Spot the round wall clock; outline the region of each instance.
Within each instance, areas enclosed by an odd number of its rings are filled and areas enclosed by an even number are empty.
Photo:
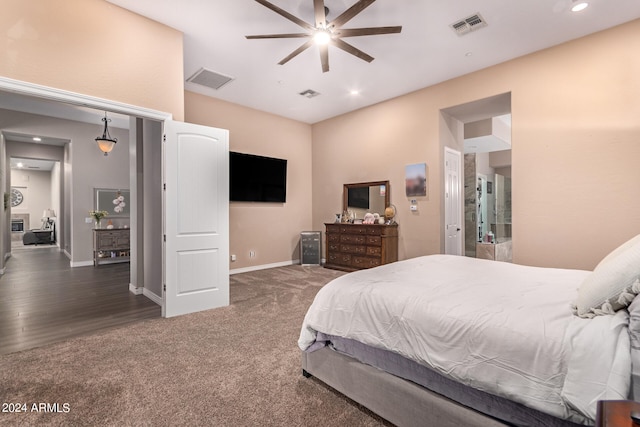
[[[11,188],[11,206],[14,207],[20,205],[23,201],[24,197],[21,191],[15,188]]]

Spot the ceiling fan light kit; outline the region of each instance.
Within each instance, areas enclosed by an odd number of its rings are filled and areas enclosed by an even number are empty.
[[[324,4],[324,0],[313,0],[315,20],[315,25],[310,24],[273,4],[266,0],[254,0],[257,2],[308,31],[303,33],[259,35],[246,36],[247,39],[299,38],[307,38],[307,41],[278,63],[283,65],[313,45],[317,45],[319,49],[321,64],[323,72],[329,72],[328,46],[334,46],[367,62],[371,62],[374,58],[343,40],[343,38],[350,37],[400,33],[402,26],[373,27],[350,29],[343,29],[342,26],[372,4],[376,0],[360,0],[332,21],[327,21],[327,9]]]

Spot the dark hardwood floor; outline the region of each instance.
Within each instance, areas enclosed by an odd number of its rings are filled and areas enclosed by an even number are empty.
[[[133,295],[129,290],[129,263],[70,268],[68,258],[55,247],[36,247],[12,247],[12,256],[7,260],[5,274],[0,277],[0,354],[6,354],[44,345],[107,328],[125,324],[143,319],[160,317],[162,308],[143,295]]]

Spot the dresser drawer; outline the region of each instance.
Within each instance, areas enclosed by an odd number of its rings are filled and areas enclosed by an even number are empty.
[[[369,245],[373,245],[380,246],[382,242],[382,240],[381,236],[367,236],[366,239],[366,244]]]
[[[353,264],[355,267],[364,269],[369,268],[375,267],[381,265],[381,261],[379,258],[367,257],[362,257],[358,256],[353,258]]]
[[[340,241],[340,235],[338,234],[331,234],[327,233],[327,239],[328,243],[339,243]]]
[[[330,243],[329,242],[328,247],[329,252],[336,252],[340,251],[340,244],[338,243]]]
[[[366,244],[366,236],[350,234],[344,234],[340,236],[340,241],[343,243],[350,243],[355,244],[362,245]]]
[[[341,245],[339,250],[342,252],[355,254],[359,254],[364,255],[367,251],[367,247],[365,246],[353,245],[348,245],[345,244]]]
[[[334,252],[329,254],[327,259],[329,263],[334,264],[349,266],[352,262],[352,255],[348,253],[340,252]]]
[[[373,256],[380,256],[382,252],[382,248],[379,246],[367,246],[366,249],[366,255]]]

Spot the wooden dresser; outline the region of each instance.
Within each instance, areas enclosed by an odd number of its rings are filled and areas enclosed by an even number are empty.
[[[637,402],[629,400],[606,400],[597,402],[596,427],[638,427],[639,424],[635,423],[631,418],[631,414],[637,415],[640,414],[640,402]]]
[[[346,271],[352,271],[369,268],[397,261],[398,257],[398,225],[357,224],[341,223],[326,223],[326,260],[324,267]]]
[[[94,267],[102,263],[129,262],[130,258],[130,229],[94,229],[93,249],[94,259]]]

